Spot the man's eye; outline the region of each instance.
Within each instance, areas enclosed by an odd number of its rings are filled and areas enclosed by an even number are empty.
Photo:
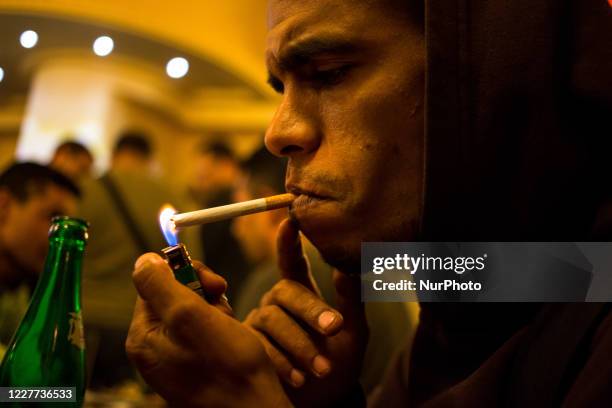
[[[275,77],[271,76],[268,80],[268,83],[277,93],[282,94],[284,93],[284,86],[283,82],[279,79]]]
[[[312,79],[321,87],[333,86],[339,84],[345,78],[349,71],[351,67],[347,65],[331,69],[316,71],[313,75]]]

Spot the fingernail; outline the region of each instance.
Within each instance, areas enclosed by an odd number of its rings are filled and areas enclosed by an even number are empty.
[[[290,379],[293,386],[297,388],[301,387],[304,383],[305,382],[305,378],[303,374],[299,371],[295,369],[292,369],[290,373]]]
[[[317,377],[322,377],[326,375],[331,371],[331,365],[328,359],[327,359],[321,355],[317,355],[312,362],[312,367],[314,371],[315,375],[319,376]]]
[[[329,361],[324,357],[320,355],[318,355],[314,358],[313,363],[313,369],[316,375],[320,377],[322,377],[328,374],[331,369],[331,365]]]
[[[140,269],[148,262],[148,258],[143,256],[140,256],[136,261],[134,267],[135,270],[139,270]]]
[[[336,319],[336,314],[330,311],[325,311],[319,315],[318,322],[319,326],[324,330],[325,330],[332,325],[332,324]]]

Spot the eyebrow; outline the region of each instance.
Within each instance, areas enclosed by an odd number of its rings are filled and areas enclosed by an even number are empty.
[[[318,55],[325,54],[347,54],[353,52],[358,48],[354,42],[350,41],[346,38],[330,37],[316,37],[296,42],[287,46],[280,55],[278,62],[279,68],[283,70],[289,70],[297,66],[305,64],[309,62]]]
[[[282,51],[276,63],[279,70],[284,71],[290,71],[309,63],[316,57],[323,54],[347,55],[360,49],[355,42],[350,40],[345,37],[326,37],[313,37],[290,44]],[[269,69],[267,82],[276,92],[282,92],[283,86],[282,82]]]

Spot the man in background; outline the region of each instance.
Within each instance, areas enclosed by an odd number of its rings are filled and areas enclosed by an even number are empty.
[[[79,190],[72,181],[60,173],[48,167],[33,163],[18,163],[10,166],[0,175],[0,343],[7,344],[10,339],[26,309],[30,296],[43,269],[48,247],[48,232],[52,218],[59,215],[75,215]]]
[[[209,144],[205,143],[201,144],[198,149],[198,153],[194,163],[194,173],[189,185],[190,192],[196,200],[200,202],[209,203],[219,201],[222,197],[226,200],[230,199],[233,189],[241,174],[240,163],[230,148],[226,145],[220,142],[214,142]]]
[[[83,265],[83,313],[88,345],[89,368],[93,369],[91,387],[111,387],[132,379],[134,375],[123,348],[136,294],[130,282],[130,270],[138,254],[143,251],[158,251],[167,246],[160,229],[158,220],[160,209],[164,204],[171,204],[179,210],[189,210],[167,184],[152,175],[153,149],[147,135],[141,132],[129,131],[120,135],[115,144],[112,153],[110,170],[99,179],[86,181],[83,185],[84,197],[78,213],[90,223],[90,238]],[[180,235],[194,257],[201,257],[199,241],[192,230],[187,230]]]
[[[195,171],[190,186],[190,194],[200,208],[206,208],[229,204],[232,202],[234,189],[241,176],[241,171],[239,162],[232,151],[224,144],[220,142],[200,146],[199,153],[195,160]],[[231,299],[237,294],[245,276],[245,272],[248,267],[246,258],[240,246],[231,232],[231,219],[202,226],[199,230],[207,265],[225,278],[228,283],[228,291],[227,296]]]
[[[232,231],[252,267],[243,282],[233,303],[233,307],[237,317],[242,320],[246,317],[250,310],[258,306],[260,299],[280,278],[276,265],[276,233],[279,225],[287,215],[287,210],[283,209],[258,213],[232,219]],[[284,193],[284,167],[283,162],[269,153],[265,149],[256,151],[243,165],[244,173],[243,180],[236,185],[236,189],[233,197],[236,202],[251,200],[256,198]]]
[[[56,149],[49,164],[49,166],[64,174],[68,177],[77,182],[91,175],[94,159],[90,151],[82,144],[73,140],[68,140],[59,144]]]

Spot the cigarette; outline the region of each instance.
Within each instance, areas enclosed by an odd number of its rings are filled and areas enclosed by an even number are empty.
[[[185,227],[210,223],[220,221],[254,213],[276,209],[289,206],[297,196],[287,193],[248,201],[184,213],[176,214],[170,220],[178,227]]]

